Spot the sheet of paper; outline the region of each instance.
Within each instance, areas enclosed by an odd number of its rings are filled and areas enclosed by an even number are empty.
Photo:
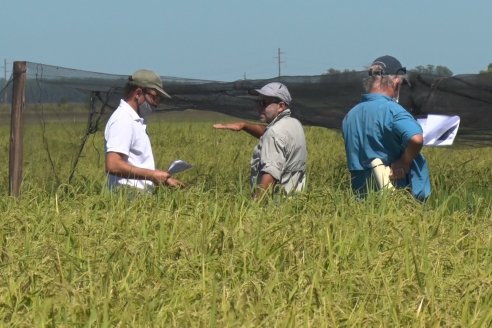
[[[178,159],[171,164],[168,169],[168,173],[169,173],[172,175],[186,170],[192,167],[192,165],[183,160],[180,160]]]
[[[417,119],[418,123],[422,126],[423,132],[424,141],[424,145],[431,146],[443,146],[452,145],[455,138],[457,134],[460,122],[460,116],[455,116],[437,115],[429,114],[427,118]]]

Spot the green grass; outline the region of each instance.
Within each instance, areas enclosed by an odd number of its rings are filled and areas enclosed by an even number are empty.
[[[0,225],[0,326],[30,326],[215,327],[359,327],[428,326],[481,327],[492,325],[492,197],[490,192],[492,148],[425,148],[424,153],[429,161],[434,192],[426,205],[418,204],[406,193],[370,195],[365,202],[357,202],[350,191],[342,140],[338,132],[320,128],[306,128],[309,156],[308,191],[294,198],[257,203],[251,202],[249,184],[249,157],[256,141],[247,134],[213,130],[211,121],[190,122],[173,119],[152,122],[149,127],[157,164],[164,169],[176,158],[185,159],[194,165],[193,169],[178,175],[188,186],[183,190],[158,189],[155,195],[134,197],[110,194],[105,189],[103,144],[101,131],[89,138],[72,183],[66,184],[71,162],[84,128],[83,124],[46,124],[43,132],[38,125],[27,125],[25,137],[25,177],[20,200],[8,197],[8,126],[0,126],[0,144],[4,154],[0,168],[0,210],[3,214]],[[53,165],[48,162],[47,148]]]

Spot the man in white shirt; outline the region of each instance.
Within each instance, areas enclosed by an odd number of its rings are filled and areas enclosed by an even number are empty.
[[[128,186],[151,192],[156,185],[165,185],[179,187],[183,185],[179,180],[172,178],[168,172],[156,169],[150,140],[146,131],[146,116],[152,112],[159,104],[162,97],[170,97],[162,88],[162,82],[159,76],[152,71],[141,69],[130,76],[124,90],[124,99],[121,99],[119,107],[114,112],[106,124],[105,133],[105,168],[108,175],[108,187],[113,190],[121,186]]]

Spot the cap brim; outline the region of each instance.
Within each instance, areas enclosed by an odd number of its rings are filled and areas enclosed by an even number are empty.
[[[155,88],[157,92],[161,94],[161,95],[170,99],[173,98],[170,95],[161,88],[157,88],[159,87]]]
[[[265,93],[260,90],[262,89],[251,89],[247,92],[251,95],[262,96],[268,97],[277,98],[277,96]]]
[[[248,92],[249,95],[253,95],[256,96],[260,95],[259,89],[249,89]]]

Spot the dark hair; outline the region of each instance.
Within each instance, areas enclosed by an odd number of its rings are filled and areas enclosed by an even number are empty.
[[[127,82],[123,90],[123,97],[125,100],[128,99],[133,92],[138,88],[140,88],[140,87],[136,85],[129,82]]]

